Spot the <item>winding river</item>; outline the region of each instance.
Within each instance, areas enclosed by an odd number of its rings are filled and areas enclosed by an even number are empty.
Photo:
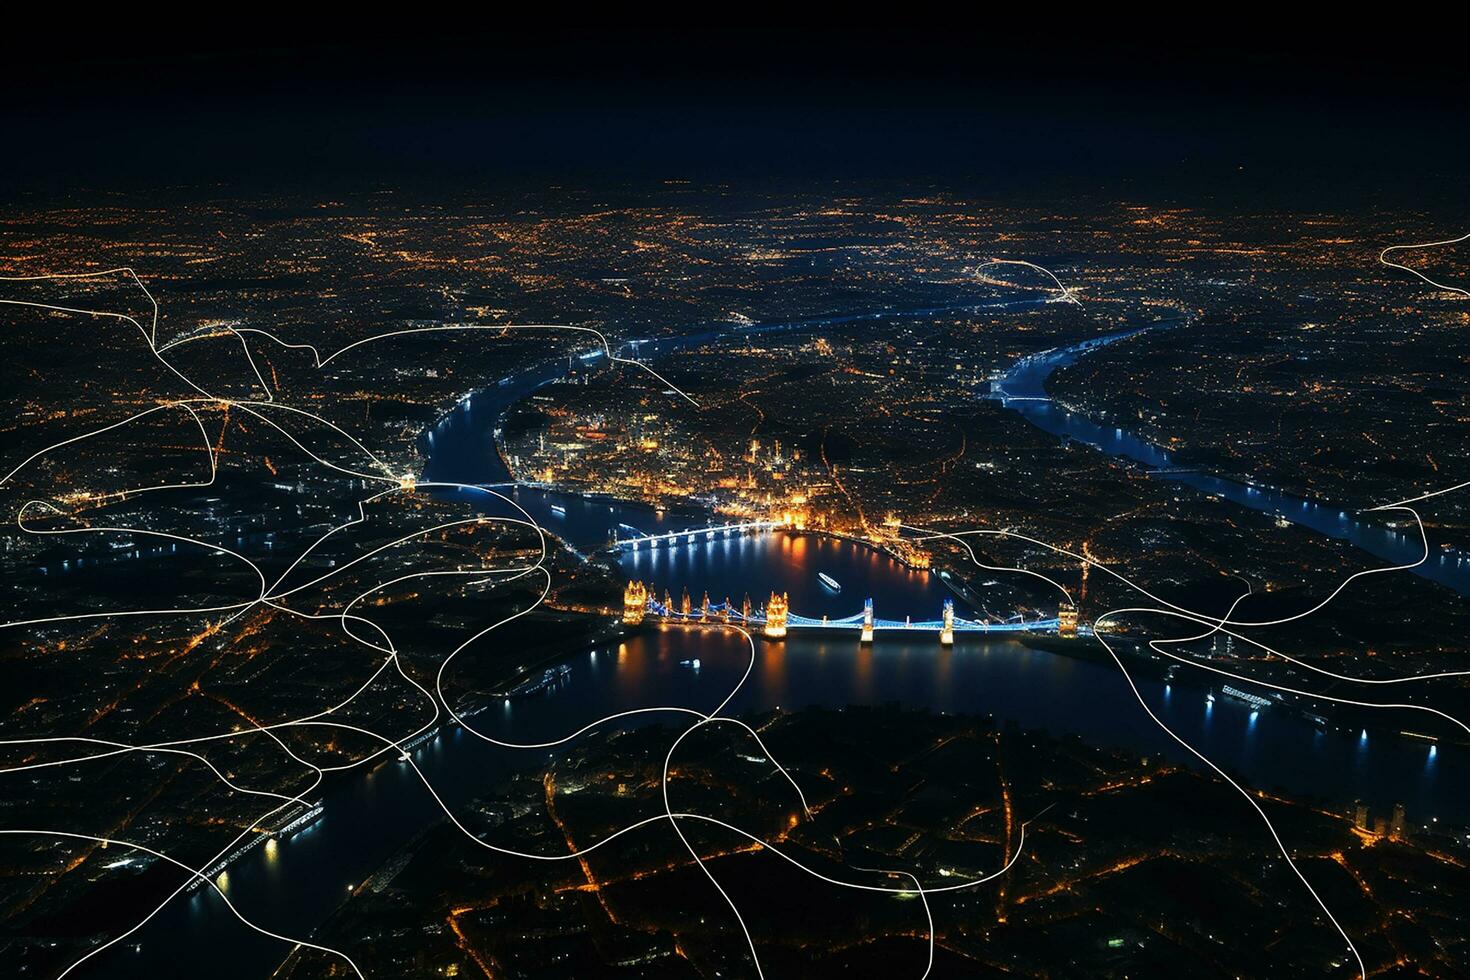
[[[961,635],[953,649],[940,648],[934,637],[884,637],[865,649],[851,636],[793,636],[781,644],[759,644],[754,671],[728,711],[892,702],[939,711],[975,713],[1182,762],[1181,752],[1143,714],[1116,668],[1032,649],[1012,640]],[[1403,801],[1412,823],[1465,812],[1470,800],[1470,765],[1458,746],[1429,747],[1403,739],[1325,731],[1286,711],[1251,712],[1243,703],[1205,700],[1206,689],[1141,678],[1138,687],[1162,719],[1212,758],[1257,786],[1317,797],[1336,807],[1360,797],[1378,811]],[[226,889],[239,908],[267,927],[300,935],[325,919],[344,897],[440,813],[409,766],[392,762],[332,789],[318,822],[274,848],[253,851],[229,867]],[[871,595],[881,616],[933,618],[948,592],[934,576],[916,572],[863,545],[819,536],[775,533],[628,554],[622,559],[629,575],[718,600],[780,588],[792,592],[793,608],[807,615],[847,615]],[[714,708],[747,667],[748,647],[738,635],[655,627],[627,638],[573,652],[567,681],[544,695],[491,707],[472,720],[486,734],[518,742],[560,736],[600,716],[631,708],[663,704]],[[285,953],[283,945],[244,929],[209,889],[176,900],[126,945],[96,958],[74,976],[266,978]],[[508,482],[492,436],[506,407],[563,373],[559,361],[508,379],[466,399],[424,436],[425,479],[472,483]],[[699,510],[656,512],[643,505],[521,486],[513,491],[519,504],[557,534],[583,550],[601,546],[615,527],[651,532],[701,526],[709,516]],[[1044,378],[1080,353],[1068,348],[1024,359],[1001,379],[999,398],[1046,431],[1080,440],[1153,468],[1169,468],[1168,455],[1125,433],[1097,426],[1045,400]],[[414,749],[414,760],[450,806],[464,804],[516,768],[544,766],[551,752],[498,750],[454,728]],[[1348,540],[1387,560],[1398,561],[1407,545],[1390,533],[1274,492],[1196,474],[1165,477]],[[645,358],[738,332],[724,327],[690,337],[640,345]],[[884,313],[767,325],[740,331],[808,330],[898,314]],[[1465,592],[1466,574],[1457,561],[1437,563],[1432,578]],[[840,592],[818,584],[819,571],[840,582]],[[977,307],[910,311],[912,316]]]
[[[1329,537],[1341,539],[1392,565],[1410,565],[1424,557],[1423,543],[1416,528],[1397,530],[1359,519],[1347,510],[1289,494],[1277,488],[1236,481],[1177,465],[1167,451],[1123,429],[1101,425],[1081,415],[1068,411],[1050,399],[1045,382],[1055,371],[1076,362],[1087,350],[1139,336],[1145,330],[1132,330],[1031,356],[1020,360],[996,382],[992,397],[1047,432],[1090,445],[1113,457],[1141,464],[1153,477],[1177,483],[1254,510],[1269,513]],[[1449,587],[1463,595],[1470,594],[1470,558],[1462,550],[1432,547],[1428,561],[1411,570],[1416,574]]]

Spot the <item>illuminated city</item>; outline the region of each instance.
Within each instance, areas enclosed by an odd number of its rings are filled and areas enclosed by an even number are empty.
[[[212,38],[103,31],[17,49],[11,69],[35,88],[8,108],[0,170],[0,322],[4,330],[0,561],[0,976],[22,978],[657,980],[888,978],[1456,977],[1470,975],[1470,217],[1466,74],[1450,39],[1316,27],[1269,41],[1227,29],[1208,39],[997,22],[989,36],[733,28],[715,37],[637,29],[404,28],[397,36],[298,24],[288,37],[223,26]]]

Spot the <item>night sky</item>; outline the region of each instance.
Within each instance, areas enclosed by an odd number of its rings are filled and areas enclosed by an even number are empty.
[[[1154,24],[1124,34],[1117,24],[1064,22],[1062,13],[1023,12],[977,23],[836,33],[747,26],[687,33],[581,28],[574,32],[404,27],[373,35],[296,26],[221,25],[198,36],[88,28],[6,51],[15,80],[0,115],[11,138],[0,156],[0,180],[20,193],[215,185],[316,190],[378,184],[400,186],[683,178],[758,180],[930,178],[1001,192],[1065,183],[1125,193],[1402,198],[1453,197],[1469,143],[1463,58],[1446,32],[1415,25],[1362,24],[1353,34],[1309,24],[1293,36],[1273,24]]]

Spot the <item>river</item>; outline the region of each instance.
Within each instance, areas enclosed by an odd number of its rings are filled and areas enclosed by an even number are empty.
[[[756,668],[728,711],[891,702],[939,711],[975,713],[1154,756],[1189,761],[1145,716],[1115,667],[1031,649],[1014,640],[961,634],[952,650],[940,647],[935,636],[881,635],[872,647],[860,647],[855,636],[822,634],[758,644]],[[1458,746],[1430,747],[1403,739],[1325,731],[1281,709],[1254,713],[1237,701],[1205,699],[1206,688],[1140,678],[1139,689],[1162,719],[1202,751],[1252,785],[1322,798],[1337,807],[1361,797],[1379,812],[1402,801],[1412,823],[1467,812],[1470,768]],[[258,848],[228,868],[227,892],[241,910],[269,928],[302,935],[324,920],[347,894],[440,813],[410,767],[395,761],[333,788],[317,823],[269,851]],[[627,574],[678,591],[759,598],[773,588],[791,592],[793,609],[807,615],[853,613],[871,596],[881,617],[934,618],[948,592],[935,576],[915,571],[863,545],[812,535],[773,533],[754,537],[715,540],[623,555]],[[476,726],[502,740],[532,741],[565,734],[598,717],[625,709],[663,704],[714,708],[746,669],[749,648],[737,635],[657,626],[626,639],[572,652],[567,682],[544,695],[491,708],[472,719]],[[96,958],[75,976],[266,978],[286,952],[284,946],[240,927],[211,890],[176,899],[126,946]],[[505,406],[560,374],[556,363],[470,396],[425,436],[427,480],[498,484],[507,478],[492,435]],[[635,504],[523,486],[514,491],[517,502],[549,528],[584,550],[599,547],[616,528],[654,532],[704,525],[709,515],[694,509],[659,511]],[[414,750],[414,760],[451,807],[485,792],[514,767],[544,767],[552,752],[497,750],[455,728]],[[1041,389],[1045,376],[1076,354],[1058,351],[1019,364],[1003,381],[1009,403],[1042,428],[1154,466],[1168,465],[1141,440],[1091,424],[1047,402],[1014,400]],[[1182,475],[1170,477],[1257,509],[1274,510],[1292,501]],[[1311,503],[1289,519],[1394,554],[1399,545],[1332,521],[1320,529]],[[839,593],[817,583],[823,571],[842,584]],[[822,320],[784,326],[810,329]],[[1254,819],[1242,806],[1243,828]]]
[[[1045,352],[1019,361],[996,382],[992,397],[1049,433],[1093,446],[1108,455],[1142,464],[1155,478],[1176,482],[1251,509],[1276,515],[1290,522],[1347,542],[1392,565],[1407,565],[1421,560],[1425,551],[1417,528],[1398,530],[1360,519],[1342,508],[1295,496],[1273,487],[1232,480],[1178,465],[1166,450],[1121,428],[1105,426],[1065,409],[1050,399],[1045,382],[1056,370],[1076,362],[1087,343],[1099,346],[1132,338],[1145,331],[1129,330],[1093,341]],[[1429,560],[1412,570],[1416,574],[1449,587],[1463,595],[1470,594],[1470,558],[1463,550],[1435,547],[1432,541]],[[1393,512],[1397,519],[1408,519],[1407,513]]]

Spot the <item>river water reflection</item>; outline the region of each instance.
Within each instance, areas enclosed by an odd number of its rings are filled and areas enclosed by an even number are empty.
[[[1145,715],[1115,667],[1031,649],[1012,639],[961,635],[953,649],[942,649],[933,635],[880,634],[878,643],[864,648],[848,633],[756,643],[754,670],[727,712],[895,702],[917,709],[976,714],[1153,756],[1191,762]],[[1470,795],[1464,751],[1392,738],[1320,731],[1304,719],[1271,709],[1254,714],[1242,703],[1206,700],[1204,687],[1140,679],[1139,690],[1163,720],[1217,762],[1253,786],[1322,798],[1335,807],[1361,797],[1377,809],[1405,802],[1411,821],[1465,814]],[[688,587],[696,603],[706,589],[714,602],[748,594],[758,604],[771,589],[791,593],[793,610],[809,616],[848,616],[871,596],[883,618],[934,619],[948,591],[940,581],[858,544],[809,535],[767,534],[622,555],[623,571],[675,594]],[[267,927],[299,935],[323,921],[346,895],[440,813],[411,767],[395,761],[333,789],[317,824],[274,848],[254,851],[228,869],[228,892],[240,909]],[[572,653],[568,681],[545,696],[493,706],[472,720],[485,733],[511,742],[560,737],[605,714],[656,704],[715,708],[745,672],[751,651],[739,635],[690,627],[654,627],[620,641]],[[203,890],[173,903],[135,936],[141,949],[100,956],[73,975],[246,978],[267,977],[286,951],[281,943],[244,930],[212,892]],[[548,367],[469,399],[426,436],[426,480],[497,484],[507,479],[491,435],[504,407],[559,371]],[[600,548],[612,534],[657,533],[706,524],[700,511],[657,512],[641,505],[523,487],[507,493],[540,522],[584,551]],[[554,753],[496,749],[455,727],[414,751],[414,760],[450,807],[486,792],[515,767],[544,767]],[[1042,402],[1023,402],[1022,412],[1043,428],[1090,441],[1107,432]],[[1102,446],[1158,464],[1136,445]],[[1013,378],[1015,395],[1044,374]],[[818,583],[819,571],[839,581],[839,593]],[[483,507],[504,512],[481,494],[469,493]],[[1288,517],[1310,524],[1311,506]],[[1465,591],[1458,574],[1437,578]],[[1253,819],[1242,804],[1243,828]]]
[[[1031,649],[1013,640],[961,636],[952,649],[942,649],[933,638],[882,637],[866,648],[853,637],[824,636],[757,644],[755,666],[728,713],[896,702],[914,708],[994,716],[998,720],[1186,763],[1191,761],[1145,717],[1116,668]],[[1209,756],[1253,785],[1322,798],[1337,807],[1359,796],[1379,809],[1404,801],[1412,820],[1465,812],[1469,782],[1461,750],[1451,746],[1431,755],[1426,746],[1404,740],[1319,731],[1305,720],[1269,709],[1253,716],[1247,706],[1224,699],[1207,702],[1204,688],[1144,680],[1139,688],[1162,719]],[[394,761],[328,795],[326,812],[316,825],[268,852],[256,850],[229,869],[228,892],[241,909],[266,926],[290,933],[323,919],[359,883],[440,814],[410,766]],[[673,625],[575,653],[568,682],[547,695],[491,707],[471,720],[478,729],[500,740],[527,742],[560,737],[605,714],[654,705],[680,705],[712,710],[745,673],[751,649],[737,634]],[[280,944],[251,935],[235,923],[216,895],[201,891],[174,904],[139,936],[149,977],[264,977],[283,954]],[[493,747],[453,727],[412,754],[416,763],[451,808],[484,793],[513,768],[541,768],[557,754],[546,750],[509,751]],[[232,950],[227,964],[216,960],[220,947]],[[669,726],[687,723],[687,716],[670,716]],[[1242,806],[1243,827],[1253,818]]]

